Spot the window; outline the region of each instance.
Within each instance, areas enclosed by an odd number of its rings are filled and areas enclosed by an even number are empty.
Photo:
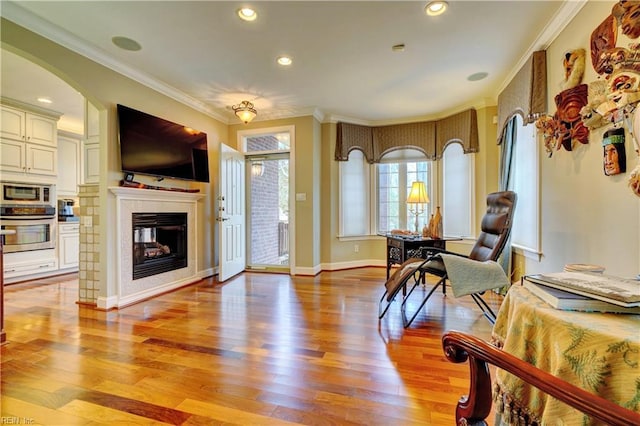
[[[513,162],[509,186],[518,196],[512,231],[512,245],[537,253],[539,252],[539,176],[538,153],[535,124],[524,125],[521,117],[517,115],[517,135],[513,145]]]
[[[358,150],[354,150],[349,155],[349,161],[343,161],[339,162],[340,198],[340,229],[339,234],[342,236],[359,236],[372,234],[370,215],[370,209],[371,205],[370,200],[370,166],[366,161],[362,152]]]
[[[443,197],[442,201],[443,227],[444,235],[450,237],[473,237],[474,203],[473,176],[473,169],[474,159],[473,154],[465,154],[462,145],[458,143],[450,143],[446,148],[443,154]]]
[[[431,165],[418,150],[398,150],[386,156],[381,164],[373,165],[367,163],[362,152],[355,150],[349,154],[349,160],[339,162],[340,198],[339,236],[344,237],[362,236],[388,232],[394,229],[407,229],[414,230],[415,211],[410,210],[405,202],[413,181],[420,180],[425,182],[429,196],[431,196]],[[426,205],[419,209],[418,221],[420,230],[429,220],[430,206]]]

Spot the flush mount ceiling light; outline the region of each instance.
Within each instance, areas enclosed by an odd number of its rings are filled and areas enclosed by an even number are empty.
[[[283,55],[284,56],[279,56],[277,59],[277,63],[280,65],[284,66],[288,66],[292,64],[292,60],[291,57]]]
[[[253,21],[257,19],[257,12],[253,9],[246,7],[238,10],[237,13],[240,18],[241,19],[245,21]]]
[[[141,50],[141,45],[134,40],[126,37],[120,36],[116,36],[112,38],[113,44],[120,48],[124,50],[133,51],[137,51]]]
[[[37,100],[38,102],[48,104],[52,104],[53,102],[50,98],[46,97],[38,97]]]
[[[448,6],[447,2],[445,1],[431,1],[433,2],[429,2],[425,8],[426,14],[430,16],[437,16],[443,14],[446,10]]]
[[[243,101],[237,105],[233,105],[232,108],[236,116],[242,121],[247,124],[253,120],[257,116],[257,112],[254,107],[252,103],[248,101]]]

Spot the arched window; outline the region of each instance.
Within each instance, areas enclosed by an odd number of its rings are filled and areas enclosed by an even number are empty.
[[[474,154],[464,154],[462,145],[454,142],[448,144],[444,151],[442,160],[443,188],[442,207],[444,236],[451,237],[473,237],[474,231],[473,223],[474,213],[474,171],[473,167]]]

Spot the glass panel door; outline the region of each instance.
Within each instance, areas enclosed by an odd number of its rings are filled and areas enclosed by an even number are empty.
[[[273,154],[256,157],[249,156],[246,160],[247,167],[248,221],[248,251],[247,264],[250,269],[289,270],[289,153],[284,154]]]

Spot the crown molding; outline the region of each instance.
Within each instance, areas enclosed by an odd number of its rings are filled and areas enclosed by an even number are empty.
[[[88,44],[67,31],[48,22],[10,1],[3,1],[2,10],[3,17],[29,30],[93,61],[173,99],[228,125],[229,119],[206,104],[169,85],[154,78],[117,60],[107,53]]]
[[[535,51],[546,50],[564,29],[586,4],[590,0],[571,0],[569,1],[563,1],[562,5],[553,18],[548,23],[517,64],[513,68],[497,91],[496,98],[507,86]]]

